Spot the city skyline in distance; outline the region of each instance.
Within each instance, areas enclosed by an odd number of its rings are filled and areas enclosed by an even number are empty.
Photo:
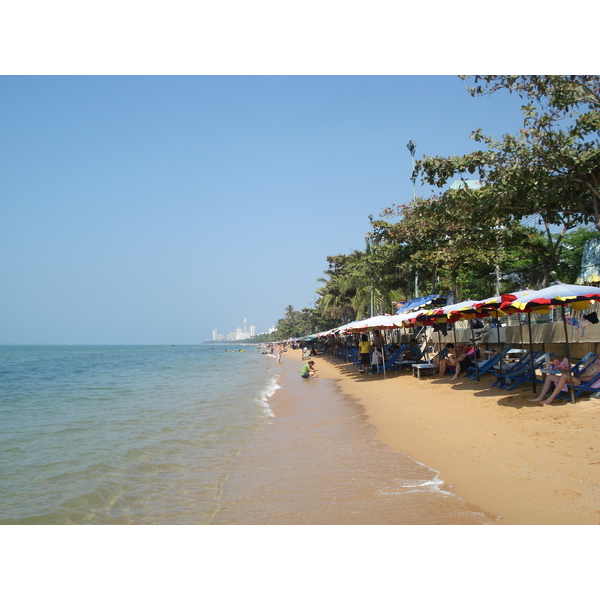
[[[256,325],[250,325],[248,329],[246,317],[244,317],[242,327],[236,327],[235,331],[228,333],[227,335],[223,334],[219,334],[216,328],[212,330],[211,340],[216,342],[229,341],[243,341],[251,338],[256,335]],[[268,334],[275,330],[275,326],[269,329]]]

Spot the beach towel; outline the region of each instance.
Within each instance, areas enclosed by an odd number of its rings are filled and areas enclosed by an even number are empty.
[[[553,366],[555,370],[564,371],[569,371],[571,367],[569,362],[567,358],[565,357],[562,361],[556,360],[553,361]]]

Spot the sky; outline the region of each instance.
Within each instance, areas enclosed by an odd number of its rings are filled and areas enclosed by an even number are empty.
[[[243,76],[52,77],[32,76],[0,78],[1,220],[2,321],[0,343],[126,344],[131,343],[197,343],[209,338],[214,328],[225,335],[246,321],[260,332],[269,330],[290,304],[298,310],[314,306],[319,279],[327,267],[326,256],[364,249],[369,213],[377,217],[384,207],[410,201],[412,160],[406,145],[412,138],[417,144],[416,156],[462,154],[475,147],[468,134],[479,127],[496,136],[520,127],[520,99],[506,95],[475,99],[466,92],[467,83],[456,76]],[[432,188],[418,186],[417,193],[428,195]]]
[[[109,21],[111,3],[88,16],[84,30],[40,5],[36,21],[30,20],[27,6],[10,7],[0,51],[0,344],[194,344],[210,338],[214,329],[224,335],[247,323],[263,333],[276,324],[289,304],[297,310],[314,306],[328,256],[364,249],[370,214],[377,217],[383,208],[412,199],[412,160],[406,145],[411,138],[417,143],[416,156],[462,154],[481,146],[468,138],[477,127],[494,136],[520,129],[520,98],[506,94],[474,99],[456,72],[483,72],[479,60],[492,67],[490,46],[455,33],[463,18],[441,10],[439,23],[428,22],[426,36],[414,18],[409,22],[384,11],[386,2],[374,2],[371,15],[359,10],[335,11],[335,1],[322,4],[318,23],[307,12],[313,3],[302,4],[303,11],[273,16],[273,4],[262,2],[227,22],[227,12],[235,3],[228,2],[187,21],[180,13],[149,10],[142,18],[131,1],[121,5],[118,21]],[[489,35],[511,17],[503,13],[486,22]],[[553,58],[559,47],[549,45],[544,54]],[[69,2],[56,4],[74,18]],[[417,185],[417,195],[430,195],[431,189]],[[505,61],[509,49],[494,45]],[[137,41],[127,24],[136,23]],[[470,62],[464,64],[465,49],[470,49]],[[176,14],[182,34],[172,26]]]

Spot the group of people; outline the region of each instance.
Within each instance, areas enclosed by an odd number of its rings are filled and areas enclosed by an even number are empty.
[[[367,375],[371,372],[371,368],[378,369],[380,365],[383,365],[384,357],[384,342],[383,337],[379,331],[374,331],[372,341],[370,341],[367,335],[363,334],[359,343],[360,365],[359,371],[366,375]]]
[[[600,358],[590,364],[580,373],[573,375],[570,365],[564,366],[562,372],[547,374],[540,395],[527,401],[544,405],[552,404],[561,392],[568,390],[569,385],[579,385],[587,382],[600,373]],[[449,381],[456,381],[461,373],[474,366],[476,361],[480,358],[478,349],[466,343],[449,343],[431,360],[436,368],[436,376],[443,377],[450,371],[455,370]],[[359,344],[360,364],[359,371],[369,375],[371,368],[376,368],[384,362],[384,342],[380,332],[375,331],[371,342],[366,334],[362,334]],[[423,353],[416,339],[411,339],[408,347],[403,354],[403,360],[413,360],[419,363],[423,358]],[[302,366],[301,377],[307,379],[318,377],[318,372],[312,359]]]
[[[456,346],[452,343],[448,343],[432,360],[436,368],[436,376],[444,377],[449,369],[454,369],[454,373],[450,380],[451,381],[457,380],[461,372],[475,366],[474,361],[479,351],[473,347],[465,343],[457,343]]]

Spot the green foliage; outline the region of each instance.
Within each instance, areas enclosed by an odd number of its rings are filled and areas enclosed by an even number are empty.
[[[582,227],[564,236],[562,243],[562,253],[556,269],[556,279],[565,283],[571,284],[575,283],[580,271],[582,257],[585,244],[589,239],[596,239],[599,237],[597,231],[587,228]]]
[[[493,190],[495,213],[497,217],[519,221],[531,215],[539,215],[546,224],[571,228],[592,222],[600,232],[600,153],[599,142],[600,120],[600,78],[596,76],[477,76],[474,81],[485,84],[468,89],[474,97],[503,90],[518,94],[528,102],[522,106],[523,128],[516,134],[505,134],[501,140],[496,140],[478,130],[472,133],[472,138],[487,145],[487,149],[463,156],[439,157],[426,157],[417,163],[417,170],[428,184],[444,186],[450,178],[463,173],[475,174]]]
[[[435,196],[429,199],[417,198],[407,205],[390,207],[383,213],[387,216],[395,216],[401,219],[397,224],[387,226],[385,234],[386,238],[404,247],[407,262],[411,269],[448,279],[446,287],[456,293],[460,274],[468,264],[489,265],[495,264],[499,248],[505,235],[505,230],[499,226],[498,222],[488,210],[489,196],[486,189],[474,190],[466,189],[450,190],[441,197]]]

